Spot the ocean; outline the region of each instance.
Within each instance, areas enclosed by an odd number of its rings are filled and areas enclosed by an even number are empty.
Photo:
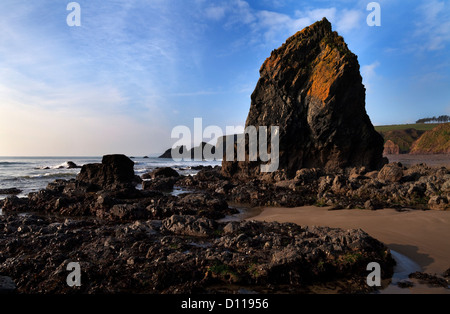
[[[30,192],[34,192],[46,188],[47,184],[57,179],[73,179],[80,172],[81,168],[68,168],[69,160],[79,166],[91,163],[100,163],[103,157],[0,157],[0,189],[16,188],[23,191],[17,197],[26,197]],[[221,165],[221,161],[183,161],[177,162],[170,159],[163,159],[155,157],[144,158],[140,157],[133,157],[135,174],[140,176],[159,167],[171,167],[178,171],[181,175],[193,175],[199,171],[191,168],[196,166],[212,166]],[[5,199],[8,195],[0,195],[0,199]]]

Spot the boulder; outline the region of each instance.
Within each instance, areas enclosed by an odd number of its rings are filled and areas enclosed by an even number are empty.
[[[251,97],[251,105],[245,126],[268,127],[267,146],[271,151],[271,126],[279,126],[279,169],[285,169],[287,174],[291,178],[295,176],[297,171],[302,168],[323,168],[330,171],[349,167],[366,167],[368,171],[381,168],[386,161],[382,156],[384,142],[382,136],[376,132],[365,110],[365,90],[360,73],[360,67],[356,55],[349,50],[343,38],[333,31],[330,23],[325,18],[291,36],[280,48],[273,51],[260,68],[260,78]],[[234,160],[223,160],[222,171],[224,175],[240,177],[258,176],[263,162],[259,159],[255,161],[249,160],[248,147],[246,147],[246,161],[237,161],[236,153]]]
[[[162,223],[163,228],[173,233],[183,235],[202,237],[207,236],[214,232],[217,228],[217,224],[214,220],[205,218],[198,218],[194,216],[186,216],[174,215],[169,218],[165,219]]]
[[[403,169],[399,163],[391,163],[386,165],[379,171],[378,176],[378,180],[388,182],[397,182],[401,180],[403,176]]]
[[[80,172],[77,176],[77,181],[94,187],[98,189],[115,189],[132,186],[135,180],[134,169],[134,162],[129,158],[124,155],[104,155],[101,164],[87,164],[82,167]]]
[[[159,168],[155,170],[150,173],[149,174],[152,179],[159,177],[167,177],[165,178],[172,177],[178,177],[180,176],[178,172],[172,168],[168,167],[163,167],[165,168]]]
[[[158,177],[152,180],[147,180],[142,182],[142,189],[145,190],[169,191],[173,190],[173,188],[176,182],[177,182],[177,178],[173,177]]]
[[[72,169],[81,168],[81,166],[79,166],[73,162],[71,161],[67,161],[67,167],[68,169]]]
[[[450,206],[448,198],[446,196],[442,196],[436,195],[430,198],[428,202],[428,207],[429,209],[438,210],[450,210]]]

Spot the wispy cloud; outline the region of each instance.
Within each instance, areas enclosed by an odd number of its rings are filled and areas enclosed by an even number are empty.
[[[242,39],[241,43],[252,44],[258,46],[263,45],[272,46],[277,43],[314,22],[326,17],[335,25],[336,30],[344,34],[356,30],[365,22],[363,12],[355,9],[339,9],[335,7],[312,8],[301,10],[296,10],[291,14],[282,13],[274,10],[258,9],[251,6],[248,1],[240,0],[231,0],[222,2],[220,7],[209,7],[205,9],[205,16],[208,18],[225,20],[224,27],[228,29],[248,27],[248,37],[246,40]],[[282,0],[278,5],[272,6],[275,8],[284,6]]]
[[[424,41],[425,45],[422,45],[422,49],[431,51],[443,49],[450,43],[450,8],[449,3],[445,1],[432,0],[430,1],[426,1],[416,9],[420,18],[415,21],[415,28],[414,35],[416,38],[420,38]]]
[[[131,152],[161,150],[167,145],[161,132],[170,133],[166,113],[157,106],[164,104],[162,94],[167,83],[177,79],[178,48],[171,39],[173,29],[145,33],[144,28],[150,24],[137,11],[136,1],[117,1],[110,3],[82,2],[82,28],[69,28],[65,23],[66,7],[56,6],[53,2],[44,0],[38,4],[25,1],[7,1],[0,4],[2,15],[0,26],[2,33],[0,37],[0,106],[2,114],[0,123],[1,153],[6,154],[41,154],[102,154],[114,147],[123,147]],[[147,139],[147,146],[136,139]],[[166,5],[155,0],[151,5]],[[130,19],[135,19],[135,23],[130,23]],[[74,143],[69,148],[67,143]]]
[[[218,21],[219,20],[221,20],[225,15],[226,11],[226,7],[218,6],[212,6],[205,9],[205,13],[207,18]]]
[[[359,10],[349,10],[345,9],[339,12],[339,18],[336,19],[336,26],[337,30],[345,34],[351,31],[355,30],[359,28],[366,23],[365,18],[363,11]]]

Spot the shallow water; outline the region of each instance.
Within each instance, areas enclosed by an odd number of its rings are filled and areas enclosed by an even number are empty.
[[[389,160],[389,162],[399,162],[408,167],[417,164],[424,163],[428,166],[433,167],[450,167],[450,154],[437,154],[419,155],[401,154],[396,155],[385,155]]]
[[[249,219],[258,215],[261,213],[262,209],[258,207],[251,207],[250,205],[244,204],[239,204],[229,203],[229,207],[234,208],[238,210],[238,214],[228,215],[223,218],[218,220],[218,222],[243,221],[241,220],[244,220]]]
[[[396,266],[394,268],[394,273],[391,282],[387,288],[380,290],[380,293],[384,294],[401,293],[408,293],[408,289],[401,288],[396,284],[401,281],[409,280],[408,275],[417,271],[422,271],[421,267],[415,262],[406,256],[399,253],[391,249],[391,254],[396,262]]]
[[[434,287],[427,284],[422,283],[415,279],[408,278],[408,274],[418,271],[422,271],[421,267],[417,263],[405,256],[397,252],[391,250],[391,254],[398,264],[394,268],[394,273],[390,285],[384,289],[380,290],[379,293],[384,294],[450,294],[450,290],[442,287]],[[415,285],[413,287],[401,288],[396,284],[401,281],[408,281],[413,283]]]

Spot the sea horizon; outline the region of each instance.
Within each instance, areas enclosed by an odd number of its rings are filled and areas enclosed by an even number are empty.
[[[15,188],[22,191],[15,196],[21,197],[25,197],[31,192],[36,192],[46,188],[49,183],[59,179],[67,180],[76,178],[83,165],[91,163],[100,163],[104,156],[4,156],[0,156],[0,189],[5,190]],[[136,175],[140,176],[157,168],[162,167],[171,167],[183,175],[194,175],[197,171],[191,167],[212,165],[211,166],[221,165],[221,161],[197,161],[193,160],[181,161],[175,161],[170,159],[157,157],[149,155],[147,159],[142,156],[128,156],[134,163],[134,170]],[[70,168],[68,162],[74,162],[79,168]],[[10,196],[10,194],[0,194],[0,200]]]

